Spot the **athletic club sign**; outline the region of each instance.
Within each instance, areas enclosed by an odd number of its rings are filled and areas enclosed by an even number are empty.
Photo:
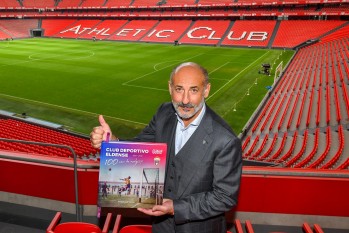
[[[75,26],[60,32],[63,37],[65,33],[71,32],[76,35],[83,35],[99,36],[108,37],[113,36],[113,38],[135,37],[145,33],[147,29],[137,28],[128,28],[126,27],[117,31],[113,33],[110,30],[110,28],[97,28],[85,27],[81,25]],[[263,31],[256,31],[246,30],[241,32],[237,33],[233,31],[229,31],[226,36],[226,39],[232,41],[239,41],[243,40],[252,41],[264,41],[268,39],[269,32]],[[189,39],[198,40],[206,39],[211,40],[220,40],[223,38],[216,35],[216,31],[210,27],[204,27],[195,27],[188,31],[186,35]],[[158,30],[154,29],[149,32],[146,36],[147,37],[166,38],[170,38],[176,31],[171,29],[162,30]]]

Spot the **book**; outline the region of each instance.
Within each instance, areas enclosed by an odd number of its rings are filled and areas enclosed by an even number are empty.
[[[151,208],[155,205],[162,205],[166,162],[167,144],[163,143],[126,142],[124,141],[104,141],[101,146],[100,159],[98,202],[98,207],[133,208]]]

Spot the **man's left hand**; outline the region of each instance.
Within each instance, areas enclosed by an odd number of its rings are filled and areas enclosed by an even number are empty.
[[[169,199],[164,199],[162,205],[154,205],[152,209],[138,208],[136,209],[139,211],[145,214],[153,216],[160,216],[168,214],[169,215],[174,215],[174,212],[173,201]]]

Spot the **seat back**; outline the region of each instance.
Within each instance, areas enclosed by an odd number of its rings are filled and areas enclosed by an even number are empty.
[[[151,233],[152,231],[152,226],[150,225],[127,225],[129,226],[125,226],[118,232],[121,233]]]
[[[96,233],[102,233],[101,229],[97,226],[93,224],[81,222],[68,222],[66,223],[62,223],[57,226],[54,230],[54,233]]]
[[[62,212],[57,212],[50,224],[46,229],[46,233],[108,233],[110,224],[111,223],[112,213],[108,213],[102,230],[96,225],[91,223],[79,222],[67,222],[59,224],[62,216]],[[117,233],[119,228],[120,223],[121,215],[117,215],[116,221],[114,227],[113,233]]]

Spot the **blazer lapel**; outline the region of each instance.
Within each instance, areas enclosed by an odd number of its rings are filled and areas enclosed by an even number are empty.
[[[174,147],[175,139],[175,133],[177,122],[177,118],[176,114],[172,113],[174,114],[169,114],[167,119],[165,120],[163,130],[163,138],[160,140],[164,140],[165,143],[167,143],[167,148],[166,165],[165,174],[167,174],[167,171],[169,166],[170,156],[169,158],[172,148]]]

